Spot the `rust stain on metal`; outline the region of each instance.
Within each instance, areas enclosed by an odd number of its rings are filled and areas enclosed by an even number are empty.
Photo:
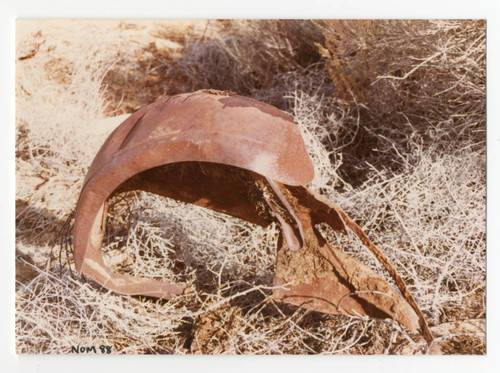
[[[297,127],[288,114],[264,103],[228,92],[205,90],[170,97],[141,109],[122,123],[108,138],[94,159],[83,186],[77,208],[74,230],[75,267],[109,289],[124,294],[137,294],[169,299],[192,290],[180,285],[115,273],[104,264],[101,250],[107,200],[114,194],[132,190],[143,190],[215,210],[264,226],[276,220],[283,229],[277,247],[276,273],[274,297],[278,300],[324,313],[360,315],[381,318],[392,318],[412,331],[420,327],[426,332],[426,323],[409,293],[399,277],[395,279],[403,297],[380,276],[350,256],[327,242],[315,226],[324,222],[339,232],[347,234],[349,227],[373,252],[394,278],[394,269],[378,250],[337,205],[304,187],[314,176],[313,166]]]
[[[252,107],[257,109],[267,114],[289,121],[293,123],[293,119],[289,115],[282,111],[274,107],[259,101],[250,101],[243,97],[239,96],[234,98],[232,97],[224,98],[220,100],[224,104],[229,107]]]

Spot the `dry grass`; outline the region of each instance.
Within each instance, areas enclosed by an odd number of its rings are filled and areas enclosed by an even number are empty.
[[[132,111],[162,96],[202,88],[228,89],[260,99],[288,111],[299,125],[317,172],[310,187],[337,202],[360,224],[397,267],[432,326],[445,354],[481,354],[485,352],[485,25],[478,21],[347,22],[271,21],[217,21],[174,24],[170,22],[84,22],[71,24],[43,23],[19,23],[18,58],[16,81],[16,266],[16,338],[18,353],[70,353],[72,345],[91,346],[110,345],[114,353],[333,354],[408,354],[425,351],[424,340],[404,330],[394,322],[324,315],[278,304],[271,299],[277,226],[262,228],[214,212],[145,193],[131,193],[114,198],[105,244],[106,260],[118,271],[192,285],[196,292],[172,302],[113,294],[73,273],[71,254],[66,255],[67,230],[88,165],[115,123],[104,118]],[[358,243],[324,229],[324,235],[371,267],[385,273],[373,257]]]

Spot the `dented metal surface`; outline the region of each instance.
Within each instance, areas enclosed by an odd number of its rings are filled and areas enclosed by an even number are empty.
[[[381,277],[353,258],[328,243],[314,225],[326,223],[338,232],[347,233],[348,225],[345,215],[335,204],[303,187],[314,177],[314,170],[297,126],[287,114],[273,107],[252,99],[218,91],[199,91],[194,93],[174,96],[143,108],[123,122],[107,139],[90,167],[79,199],[74,229],[75,264],[78,270],[88,275],[108,289],[124,294],[137,294],[169,299],[191,290],[183,286],[150,279],[138,278],[113,272],[104,263],[101,250],[106,214],[106,201],[114,194],[132,190],[143,190],[222,212],[265,227],[276,219],[283,230],[277,249],[276,273],[274,297],[278,300],[325,313],[359,315],[381,318],[392,318],[413,331],[419,326],[418,317],[405,300]],[[259,201],[267,205],[266,212],[256,207]]]

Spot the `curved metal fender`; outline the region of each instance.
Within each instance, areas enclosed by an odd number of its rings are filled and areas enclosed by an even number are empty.
[[[226,213],[266,227],[274,218],[280,223],[282,235],[277,248],[277,254],[274,299],[326,313],[360,315],[394,319],[413,331],[420,325],[424,331],[428,329],[418,308],[399,276],[384,256],[338,206],[303,187],[314,177],[314,169],[297,126],[286,113],[256,100],[224,92],[209,90],[174,96],[149,105],[129,117],[110,135],[94,159],[84,183],[77,208],[74,229],[74,254],[76,268],[109,289],[122,294],[151,296],[168,299],[190,291],[186,287],[157,280],[134,277],[113,272],[104,263],[101,250],[107,213],[107,200],[115,193],[140,189]],[[382,277],[340,250],[328,244],[315,226],[325,222],[338,232],[348,233],[348,228],[359,236],[362,241],[377,257],[395,279],[404,299]],[[256,207],[263,201],[268,206],[266,214]],[[248,191],[248,187],[257,189],[259,201]]]

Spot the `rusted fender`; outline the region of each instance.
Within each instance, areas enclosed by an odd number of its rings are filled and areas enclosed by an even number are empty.
[[[122,294],[143,295],[168,299],[190,291],[185,286],[155,280],[135,277],[113,272],[104,264],[101,248],[106,218],[106,202],[112,195],[131,190],[143,190],[222,212],[264,226],[277,220],[282,232],[278,246],[274,297],[281,301],[322,312],[394,319],[413,331],[419,325],[417,316],[405,299],[410,299],[401,286],[405,300],[384,279],[353,258],[327,243],[315,226],[324,222],[340,233],[346,233],[355,226],[335,204],[303,187],[314,177],[314,169],[297,126],[286,113],[256,100],[224,92],[209,90],[174,96],[147,106],[125,120],[107,139],[91,165],[78,202],[74,227],[74,254],[76,268],[109,289]]]

